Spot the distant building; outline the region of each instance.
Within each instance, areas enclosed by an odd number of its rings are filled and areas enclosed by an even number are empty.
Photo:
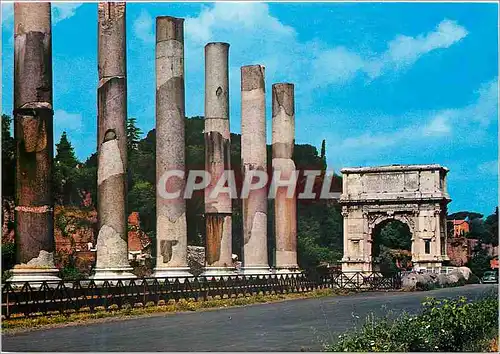
[[[494,259],[490,260],[490,265],[491,269],[499,269],[499,263],[498,254]]]
[[[461,237],[468,233],[469,233],[470,230],[468,221],[464,220],[450,220],[450,221],[453,225],[453,237]]]
[[[447,245],[446,243],[447,250],[447,254],[450,260],[450,264],[453,266],[464,266],[471,258],[473,254],[473,251],[479,240],[471,239],[461,236],[447,238]]]
[[[128,249],[129,261],[136,261],[140,263],[140,264],[144,264],[146,259],[151,258],[151,248],[152,244],[151,240],[144,231],[140,230],[140,220],[138,212],[132,212],[128,218]]]

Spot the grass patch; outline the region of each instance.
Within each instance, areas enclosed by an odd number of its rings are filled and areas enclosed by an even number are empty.
[[[469,351],[478,352],[487,351],[498,344],[494,339],[498,336],[498,299],[496,295],[491,295],[486,298],[469,303],[466,298],[436,300],[428,297],[422,304],[422,312],[414,316],[404,313],[395,318],[391,318],[391,313],[379,319],[370,314],[360,330],[340,335],[336,343],[325,346],[326,351],[343,352],[452,352],[460,352]]]
[[[228,298],[214,298],[204,301],[202,300],[198,301],[181,299],[176,302],[172,300],[167,301],[161,300],[156,304],[149,302],[145,304],[137,304],[124,306],[119,310],[117,305],[110,305],[107,310],[104,306],[96,307],[94,312],[90,312],[90,308],[83,308],[76,312],[74,311],[62,314],[57,313],[46,316],[25,317],[22,315],[12,316],[11,318],[2,320],[2,329],[4,333],[48,327],[55,327],[65,324],[82,324],[103,319],[121,319],[140,316],[146,316],[154,314],[160,314],[191,311],[199,311],[217,308],[224,308],[297,299],[316,298],[335,295],[345,295],[351,293],[347,291],[335,289],[317,289],[312,291],[301,293],[275,294],[258,294],[250,296],[244,296]]]

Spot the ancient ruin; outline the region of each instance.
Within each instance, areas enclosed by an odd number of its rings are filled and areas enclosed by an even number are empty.
[[[15,225],[17,248],[18,246],[17,263],[13,270],[12,280],[18,281],[27,280],[58,280],[58,271],[54,264],[54,233],[52,183],[53,145],[53,115],[52,68],[51,3],[21,3],[15,2],[14,7],[14,130],[17,154],[16,165],[16,190]]]
[[[254,177],[252,173],[256,171],[267,172],[266,131],[266,119],[264,67],[260,65],[241,66],[241,154],[243,174],[245,179]],[[267,189],[265,185],[261,187],[249,190],[248,198],[243,202],[243,265],[243,273],[248,274],[261,274],[269,272],[269,267],[267,251]]]
[[[294,85],[286,83],[279,83],[272,86],[272,161],[273,173],[280,172],[280,181],[289,181],[293,184],[296,184],[295,164],[292,158],[295,141]],[[276,188],[276,192],[274,205],[275,211],[275,216],[274,221],[275,225],[276,247],[276,269],[280,272],[298,271],[297,256],[297,241],[296,196],[287,194],[288,189],[284,188]]]
[[[429,269],[440,268],[443,261],[447,260],[446,251],[446,216],[447,204],[451,201],[447,192],[446,181],[447,168],[437,165],[394,165],[390,166],[350,168],[341,169],[343,180],[343,192],[340,202],[342,206],[342,214],[344,218],[344,256],[342,260],[342,271],[347,272],[359,271],[368,272],[372,270],[372,241],[374,227],[387,220],[398,220],[408,225],[412,235],[412,260],[415,268],[425,268]]]
[[[16,239],[19,249],[18,260],[12,280],[58,280],[53,258],[54,244],[53,199],[51,190],[53,143],[51,16],[49,3],[16,3],[14,7],[15,29],[14,101],[15,135],[17,144]],[[446,259],[446,209],[450,199],[446,190],[446,168],[438,165],[392,165],[394,166],[343,168],[343,193],[340,200],[344,219],[344,244],[343,271],[372,272],[372,240],[375,227],[389,220],[398,220],[408,225],[412,235],[412,259],[416,267],[439,268]],[[94,279],[132,278],[127,246],[126,191],[127,152],[126,143],[127,94],[125,8],[125,2],[110,2],[98,4],[98,208],[99,229]],[[156,20],[156,256],[155,277],[188,277],[185,174],[184,19],[161,15]],[[206,242],[204,275],[234,275],[232,253],[232,202],[229,193],[210,194],[226,171],[230,171],[229,80],[228,73],[229,43],[216,42],[205,45],[205,167],[211,178],[205,191]],[[252,186],[243,197],[243,274],[268,274],[267,217],[268,188],[257,173],[267,175],[266,130],[265,71],[262,65],[241,66],[241,156],[244,182]],[[280,173],[279,181],[295,182],[296,168],[292,158],[295,141],[295,117],[294,84],[279,83],[272,86],[272,159],[273,173]],[[297,272],[297,223],[296,194],[278,186],[275,197],[276,272]]]
[[[156,216],[157,239],[155,276],[159,277],[170,276],[190,276],[187,260],[187,239],[186,206],[183,194],[185,183],[184,175],[169,176],[170,172],[185,172],[185,124],[184,51],[184,19],[165,16],[156,18],[156,179],[157,183]],[[167,193],[174,193],[174,196],[167,197]]]
[[[128,260],[126,198],[127,145],[126,130],[127,106],[126,55],[126,11],[125,3],[98,3],[98,66],[99,70],[98,101],[98,181],[98,212],[99,231],[96,244],[97,253],[94,279],[118,278],[122,277],[129,278],[134,276]]]
[[[211,174],[211,182],[205,189],[206,252],[206,267],[204,275],[225,275],[234,273],[234,267],[232,267],[232,203],[230,193],[219,193],[215,196],[210,195],[219,180],[225,172],[230,170],[230,138],[229,115],[229,88],[228,61],[229,43],[210,43],[205,46],[205,115],[204,119],[205,125],[204,133],[205,145],[205,171]]]

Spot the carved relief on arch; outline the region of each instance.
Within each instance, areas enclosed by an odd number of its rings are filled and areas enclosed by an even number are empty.
[[[415,228],[415,222],[413,214],[409,215],[405,214],[390,212],[379,212],[375,213],[369,213],[366,217],[370,234],[375,227],[379,224],[387,220],[397,220],[405,224],[409,227],[411,233],[414,234]]]

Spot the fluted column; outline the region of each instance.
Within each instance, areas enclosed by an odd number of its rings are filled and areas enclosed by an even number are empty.
[[[15,2],[14,7],[14,128],[17,155],[16,164],[16,192],[15,225],[16,241],[18,249],[17,262],[13,270],[13,281],[59,280],[54,263],[54,235],[52,190],[53,136],[52,66],[51,29],[51,3],[27,3]]]
[[[187,240],[186,205],[183,195],[185,183],[185,102],[184,75],[184,40],[183,19],[165,16],[156,18],[156,177],[157,185],[156,208],[156,235],[157,243],[155,277],[178,276],[189,276],[187,261]]]
[[[232,208],[231,196],[227,193],[219,193],[215,195],[211,195],[218,182],[223,176],[224,172],[230,170],[230,146],[228,61],[229,43],[210,43],[205,46],[205,126],[204,132],[205,146],[205,163],[206,171],[210,173],[211,179],[209,186],[205,190],[206,249],[206,266],[203,274],[208,276],[217,275],[226,275],[234,272],[232,265]]]
[[[241,154],[243,175],[247,177],[254,169],[267,173],[266,155],[266,127],[265,94],[264,67],[260,65],[241,66]],[[267,188],[265,187],[250,190],[247,200],[243,200],[243,234],[244,238],[243,255],[243,273],[248,274],[261,274],[269,272],[269,267],[267,249]]]
[[[292,176],[295,172],[295,165],[292,159],[294,146],[295,128],[294,95],[294,85],[287,83],[277,83],[272,86],[272,161],[273,173],[280,171],[280,180],[291,180]],[[276,261],[276,268],[278,272],[295,272],[298,270],[297,258],[297,230],[296,207],[296,195],[291,196],[287,195],[288,189],[285,187],[277,188],[274,205],[275,213]]]
[[[127,143],[126,138],[127,98],[126,61],[126,7],[125,2],[100,2],[98,6],[98,73],[99,77],[98,92],[98,197],[97,205],[98,209],[99,231],[96,244],[96,265],[94,279],[118,278],[126,278],[135,277],[130,273],[131,269],[128,260],[126,202]]]

